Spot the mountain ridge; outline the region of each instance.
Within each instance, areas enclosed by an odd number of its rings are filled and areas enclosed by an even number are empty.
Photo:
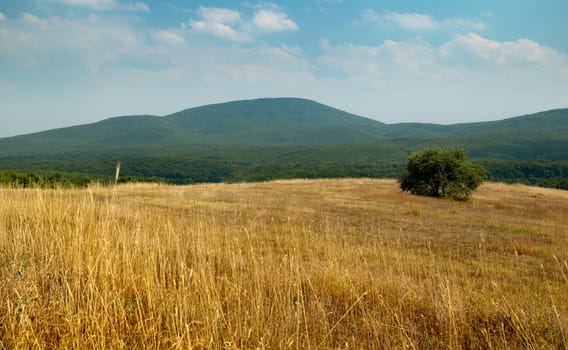
[[[72,146],[81,149],[92,147],[111,148],[136,145],[132,142],[122,143],[123,139],[135,139],[139,145],[153,142],[160,144],[216,145],[241,146],[309,145],[335,143],[353,143],[374,140],[369,130],[381,128],[382,123],[333,108],[310,100],[291,98],[265,99],[234,101],[191,108],[163,116],[141,115],[112,117],[93,123],[50,130],[0,139],[0,155],[8,152],[33,153],[39,148],[43,151],[58,152]],[[314,140],[313,135],[326,131],[338,133],[339,137],[327,142],[322,135]],[[343,128],[351,131],[348,137],[339,133]],[[255,134],[255,140],[249,139],[251,134]]]
[[[341,110],[310,100],[298,98],[261,98],[220,103],[185,109],[165,116],[141,115],[112,117],[93,123],[50,130],[0,139],[0,158],[8,158],[77,153],[101,154],[107,151],[148,154],[172,151],[182,153],[197,151],[265,147],[309,147],[376,144],[377,151],[398,148],[403,153],[432,144],[443,146],[461,146],[469,150],[474,157],[497,159],[568,159],[568,109],[556,109],[494,121],[445,125],[426,123],[403,123],[387,124]]]

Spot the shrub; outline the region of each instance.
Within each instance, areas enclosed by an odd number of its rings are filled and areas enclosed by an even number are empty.
[[[429,196],[439,198],[449,198],[457,200],[466,200],[471,194],[483,181],[485,174],[484,168],[474,164],[467,159],[466,152],[460,148],[448,148],[442,149],[438,147],[430,147],[411,154],[407,159],[406,172],[399,180],[401,189],[416,195]]]

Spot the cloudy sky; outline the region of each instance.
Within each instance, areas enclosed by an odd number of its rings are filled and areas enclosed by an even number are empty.
[[[145,114],[165,115],[186,108],[229,100],[285,96],[304,97],[388,123],[408,121],[447,123],[494,120],[568,105],[568,0],[482,0],[478,1],[418,0],[302,0],[259,2],[252,0],[237,1],[125,0],[0,0],[0,137],[92,122],[118,115]]]

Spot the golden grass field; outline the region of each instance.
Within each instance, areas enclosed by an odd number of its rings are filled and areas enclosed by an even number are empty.
[[[568,349],[568,192],[517,185],[486,183],[466,202],[457,202],[413,196],[400,192],[394,180],[349,180],[303,180],[245,184],[213,184],[178,187],[153,184],[136,184],[68,190],[0,189],[0,349],[113,348],[214,349],[398,349]]]

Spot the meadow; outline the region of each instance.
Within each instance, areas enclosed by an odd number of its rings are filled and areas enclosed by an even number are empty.
[[[0,188],[0,349],[56,349],[60,348],[119,349],[155,348],[168,349],[383,349],[400,348],[423,349],[568,349],[568,191],[486,182],[468,201],[458,202],[411,196],[401,192],[394,180],[349,179],[345,180],[296,180],[259,183],[176,186],[153,184],[126,184],[113,187],[91,186],[85,189],[22,189]]]

